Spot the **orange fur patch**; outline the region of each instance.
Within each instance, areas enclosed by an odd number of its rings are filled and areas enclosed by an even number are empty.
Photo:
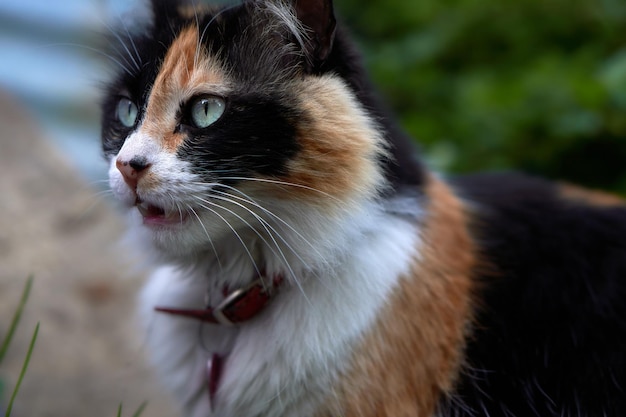
[[[560,197],[576,202],[598,207],[613,207],[626,205],[626,201],[616,195],[601,191],[588,189],[570,184],[564,183],[559,185]]]
[[[289,193],[309,198],[312,203],[319,204],[335,199],[347,203],[351,200],[370,196],[377,192],[384,183],[383,175],[378,165],[378,158],[385,152],[382,145],[383,141],[377,128],[369,117],[365,114],[352,93],[343,82],[336,78],[328,77],[309,77],[293,85],[292,89],[299,100],[299,107],[304,113],[299,121],[297,136],[300,150],[295,158],[288,162],[288,176],[279,179],[302,186],[288,188]],[[280,189],[275,194],[284,194],[286,190]]]
[[[338,389],[329,398],[330,407],[318,416],[322,417],[340,416],[347,417],[422,417],[432,416],[442,395],[451,391],[462,364],[465,341],[472,318],[472,274],[477,264],[476,249],[468,231],[468,219],[461,202],[443,182],[431,180],[426,190],[428,198],[428,213],[423,229],[423,244],[420,254],[416,256],[411,275],[402,279],[371,332],[367,334],[354,353],[348,372],[341,376]]]
[[[199,45],[199,34],[196,26],[192,26],[183,30],[169,48],[151,91],[146,110],[146,118],[141,128],[143,132],[161,143],[162,147],[170,152],[175,152],[185,139],[185,135],[174,133],[177,121],[176,116],[181,104],[185,102],[195,94],[223,92],[227,84],[225,75],[218,63],[207,55],[205,49]]]

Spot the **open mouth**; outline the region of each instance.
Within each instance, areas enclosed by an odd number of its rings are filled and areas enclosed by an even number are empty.
[[[167,210],[163,208],[143,201],[139,198],[137,198],[135,205],[142,216],[144,225],[153,226],[170,226],[182,224],[187,220],[189,214],[185,211],[177,210]]]

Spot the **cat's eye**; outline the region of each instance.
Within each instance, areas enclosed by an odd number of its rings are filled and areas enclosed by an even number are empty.
[[[130,128],[134,126],[137,120],[138,112],[138,107],[129,99],[124,97],[119,100],[116,111],[116,115],[119,122],[126,127]]]
[[[198,128],[206,128],[214,123],[223,115],[225,108],[225,100],[219,97],[203,97],[195,100],[190,107],[190,114],[192,123]]]

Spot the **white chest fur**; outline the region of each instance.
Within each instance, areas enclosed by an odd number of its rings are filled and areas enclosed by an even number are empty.
[[[200,323],[190,319],[169,316],[153,312],[154,306],[173,306],[187,308],[202,308],[210,278],[196,271],[191,273],[172,267],[163,267],[155,271],[141,295],[141,312],[153,361],[165,382],[185,408],[187,417],[270,416],[310,416],[324,396],[328,395],[337,374],[348,361],[352,347],[372,324],[388,295],[401,276],[407,273],[412,260],[418,255],[419,235],[414,221],[398,218],[378,209],[365,211],[350,238],[340,240],[344,250],[337,249],[337,258],[317,269],[292,262],[291,268],[298,277],[298,283],[290,281],[264,312],[253,320],[235,328]],[[207,362],[214,352],[225,356],[226,360],[214,404],[210,404],[206,381]],[[229,269],[222,269],[219,274],[228,273]],[[280,265],[280,260],[275,260],[274,265]]]

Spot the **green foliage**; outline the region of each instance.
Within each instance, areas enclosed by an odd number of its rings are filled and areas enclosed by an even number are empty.
[[[626,2],[619,0],[375,0],[365,3],[358,0],[336,1],[340,13],[363,47],[367,64],[376,82],[399,115],[404,126],[419,141],[432,163],[439,168],[459,172],[493,169],[519,169],[558,179],[565,179],[590,186],[608,188],[626,193],[626,81]]]
[[[133,417],[140,417],[147,405],[147,402],[143,402],[135,412],[133,415]],[[118,405],[117,417],[122,417],[122,403],[120,403],[119,407]]]
[[[29,297],[33,282],[33,277],[29,276],[23,290],[22,295],[14,314],[9,328],[0,345],[0,366],[12,341],[21,318],[24,309]],[[38,335],[40,324],[37,323],[28,348],[18,379],[14,388],[5,412],[5,417],[10,417],[15,399],[19,391],[22,382],[26,373]],[[143,402],[138,408],[133,415],[133,417],[140,417],[147,406],[147,402]],[[6,385],[4,381],[0,380],[0,401],[3,397],[4,391]],[[118,408],[117,417],[122,417],[122,405],[121,402]]]
[[[19,390],[24,377],[26,373],[37,338],[40,324],[38,322],[37,324],[30,342],[29,347],[18,378],[17,382],[15,386],[8,405],[6,412],[5,417],[10,417],[15,399]]]
[[[32,276],[28,278],[22,293],[22,296],[12,319],[9,329],[7,333],[4,337],[2,344],[0,346],[0,364],[1,364],[13,338],[18,325],[21,318],[22,313],[27,301],[31,291],[33,280]]]
[[[0,346],[0,365],[12,341],[23,311],[29,296],[33,281],[33,277],[32,276],[27,279],[20,301],[12,319],[11,324],[7,333],[4,337],[2,344]],[[10,417],[15,399],[19,390],[24,377],[26,373],[37,338],[39,330],[39,323],[37,323],[32,337],[29,346],[21,371],[16,384],[14,388],[5,413],[5,417]],[[5,384],[0,381],[0,394],[3,394]]]

